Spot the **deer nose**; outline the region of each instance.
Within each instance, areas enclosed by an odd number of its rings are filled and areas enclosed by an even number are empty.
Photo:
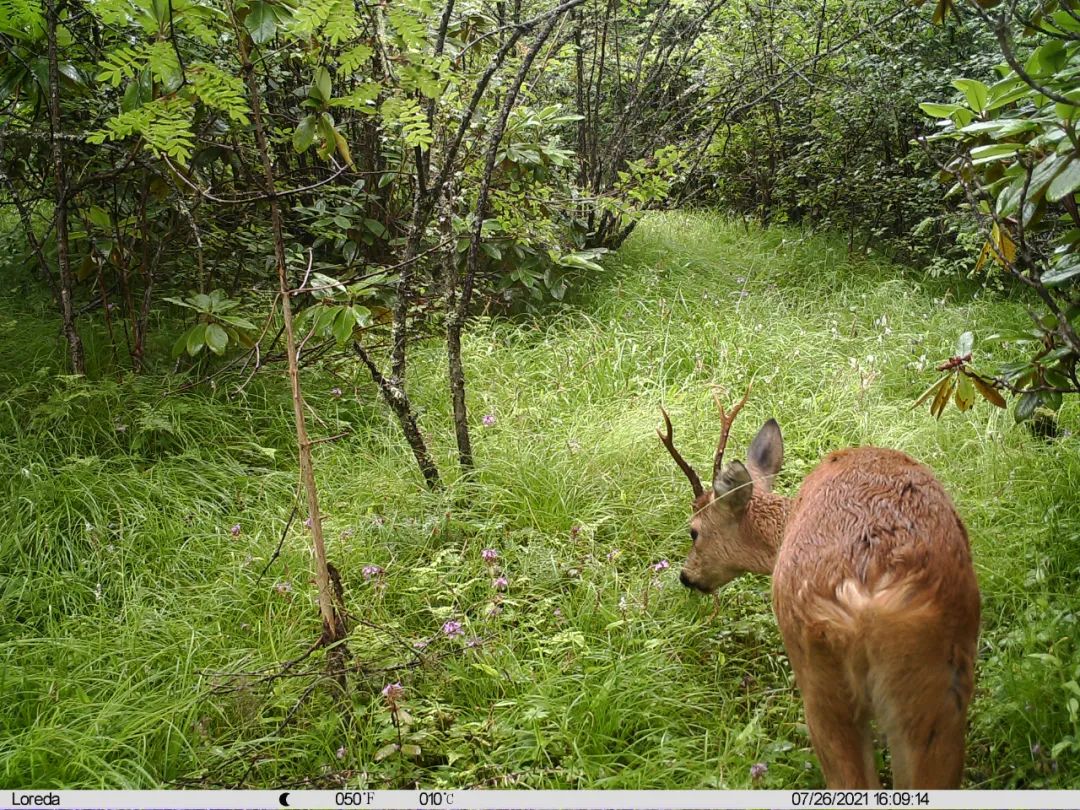
[[[682,585],[688,588],[692,588],[694,587],[690,580],[684,571],[680,571],[679,578]]]

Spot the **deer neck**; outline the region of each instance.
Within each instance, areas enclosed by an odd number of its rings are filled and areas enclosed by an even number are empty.
[[[747,561],[747,570],[753,573],[772,574],[787,523],[794,503],[793,499],[769,492],[754,495],[750,501],[742,524],[743,536],[746,543]]]

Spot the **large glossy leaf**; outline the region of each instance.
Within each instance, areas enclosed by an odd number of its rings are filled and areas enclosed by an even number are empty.
[[[191,328],[187,333],[186,348],[189,355],[194,356],[198,354],[202,349],[205,343],[206,324],[200,323]]]
[[[313,114],[309,114],[301,118],[293,134],[292,143],[295,151],[301,153],[307,150],[311,145],[314,139],[316,120]]]
[[[987,85],[980,81],[973,79],[958,79],[953,81],[953,85],[963,93],[970,107],[977,112],[981,112],[985,109],[989,95],[989,89]]]
[[[254,42],[261,45],[271,40],[275,36],[277,28],[277,15],[272,6],[262,0],[254,0],[249,7],[249,11],[244,20],[244,25]]]
[[[1052,179],[1046,194],[1047,199],[1055,203],[1074,193],[1080,186],[1080,158],[1073,156],[1063,156],[1067,162],[1061,171]]]
[[[1069,256],[1068,262],[1063,262],[1057,265],[1052,269],[1042,275],[1041,280],[1044,285],[1048,287],[1054,287],[1062,285],[1080,275],[1080,256]]]
[[[207,347],[215,354],[220,355],[224,353],[228,343],[228,335],[223,327],[216,323],[207,324],[205,335],[205,342]]]

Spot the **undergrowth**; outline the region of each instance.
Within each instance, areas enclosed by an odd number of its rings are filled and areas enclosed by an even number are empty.
[[[754,391],[733,432],[730,455],[739,453],[764,419],[775,415],[784,429],[787,462],[776,488],[790,494],[825,451],[851,444],[879,444],[906,450],[936,470],[969,526],[983,598],[983,624],[965,784],[974,787],[1066,787],[1080,760],[1075,582],[1080,571],[1080,472],[1076,403],[1066,403],[1057,440],[1037,438],[985,404],[935,420],[910,406],[964,329],[976,329],[976,352],[995,353],[984,332],[1026,320],[1021,305],[913,275],[873,259],[850,259],[838,242],[784,230],[757,231],[700,213],[649,218],[575,304],[530,321],[480,320],[464,345],[478,470],[471,480],[456,478],[442,348],[435,342],[415,349],[410,389],[449,486],[438,496],[425,491],[400,434],[363,372],[348,361],[304,373],[315,433],[343,438],[316,445],[316,465],[331,559],[343,574],[355,676],[343,698],[321,688],[297,705],[310,680],[291,676],[260,686],[256,675],[305,652],[318,630],[306,531],[295,519],[276,562],[262,575],[297,500],[287,385],[271,370],[241,390],[231,377],[187,390],[169,369],[137,377],[115,371],[101,335],[88,330],[93,372],[89,381],[64,376],[57,322],[45,305],[9,289],[0,318],[0,477],[5,508],[0,539],[0,782],[9,787],[122,788],[198,784],[599,788],[808,787],[822,785],[762,577],[747,576],[722,591],[716,617],[711,602],[678,586],[690,490],[654,435],[661,403],[671,412],[682,453],[701,464],[710,459],[718,431],[709,388],[718,385],[732,400],[753,377]],[[403,689],[396,729],[381,690],[396,681]],[[162,347],[183,327],[158,323]]]

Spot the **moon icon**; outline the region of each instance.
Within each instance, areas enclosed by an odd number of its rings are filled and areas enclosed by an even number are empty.
[[[282,807],[289,807],[288,800],[289,792],[282,792],[279,797],[279,802]]]

